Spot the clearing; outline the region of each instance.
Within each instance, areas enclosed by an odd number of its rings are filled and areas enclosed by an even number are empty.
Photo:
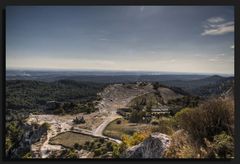
[[[131,135],[135,132],[142,130],[143,130],[149,127],[150,126],[146,124],[134,123],[129,123],[129,121],[124,119],[121,119],[121,118],[113,121],[104,129],[103,134],[106,136],[117,139],[121,140],[122,136],[125,135]],[[120,121],[121,122],[120,124],[116,123]]]

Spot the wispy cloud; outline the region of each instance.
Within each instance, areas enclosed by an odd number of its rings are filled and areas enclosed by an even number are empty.
[[[213,62],[216,62],[220,60],[217,58],[212,58],[207,61]]]
[[[221,17],[212,17],[207,20],[209,23],[217,23],[225,21],[225,19]]]
[[[223,54],[218,54],[218,56],[225,56],[225,54],[221,53]]]
[[[214,17],[207,19],[207,20],[203,27],[204,27],[204,32],[201,33],[202,36],[209,35],[222,35],[227,33],[234,32],[234,22],[232,21],[226,22],[225,19],[224,19],[220,17]]]
[[[219,54],[217,54],[212,58],[208,59],[208,61],[213,62],[221,62],[225,60],[224,58],[225,54],[223,53]]]

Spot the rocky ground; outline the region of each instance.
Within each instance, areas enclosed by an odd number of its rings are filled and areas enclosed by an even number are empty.
[[[121,157],[124,158],[160,158],[162,157],[164,152],[170,145],[170,137],[164,134],[160,133],[153,133],[146,139],[143,142],[128,149],[123,153]]]

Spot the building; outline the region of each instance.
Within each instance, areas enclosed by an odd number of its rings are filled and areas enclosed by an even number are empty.
[[[156,115],[161,114],[165,114],[163,115],[167,114],[171,114],[170,113],[168,106],[162,106],[159,108],[155,108],[151,109],[152,115],[155,115],[158,114]]]

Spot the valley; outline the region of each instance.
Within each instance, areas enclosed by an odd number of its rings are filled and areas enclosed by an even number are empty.
[[[124,158],[135,158],[137,151],[142,156],[151,158],[157,156],[154,152],[154,148],[148,148],[153,144],[147,143],[152,141],[157,148],[161,142],[164,145],[155,152],[160,153],[159,158],[164,158],[164,153],[168,152],[174,142],[170,140],[177,133],[186,133],[181,122],[178,115],[189,108],[200,108],[207,100],[201,95],[206,92],[206,98],[217,99],[221,99],[219,103],[224,103],[227,99],[231,99],[233,84],[228,80],[232,79],[223,77],[219,82],[211,79],[209,83],[205,82],[204,85],[200,86],[198,91],[194,87],[195,93],[202,93],[198,95],[192,95],[188,89],[182,89],[178,87],[166,85],[162,82],[136,82],[114,83],[103,84],[99,83],[85,83],[69,80],[63,80],[51,82],[25,81],[18,81],[10,80],[8,89],[13,91],[13,87],[21,86],[22,91],[17,91],[27,95],[19,98],[14,97],[14,92],[10,92],[7,106],[16,110],[23,110],[22,102],[32,100],[28,102],[34,108],[22,112],[25,116],[15,115],[13,111],[8,115],[9,119],[10,129],[14,125],[16,121],[21,122],[23,127],[28,126],[46,127],[46,133],[35,136],[34,141],[28,136],[24,139],[19,140],[20,144],[18,149],[12,150],[12,156],[18,156],[17,152],[25,152],[21,158]],[[27,130],[22,132],[16,132],[20,135],[22,133],[35,133]],[[214,87],[213,80],[217,89],[216,93],[212,91]],[[49,94],[49,90],[55,93],[53,95]],[[49,95],[42,99],[42,95]],[[199,86],[199,80],[190,80],[196,81]],[[29,93],[33,96],[28,99]],[[214,95],[208,95],[211,91]],[[71,99],[67,93],[71,93]],[[13,134],[9,133],[10,139]],[[27,147],[24,151],[22,146]],[[27,144],[26,140],[31,140]],[[78,88],[79,92],[74,91]],[[212,89],[209,92],[205,90]],[[16,87],[15,91],[19,90]],[[24,117],[23,122],[21,117]],[[150,152],[145,152],[145,149]],[[66,98],[62,97],[63,94]]]

